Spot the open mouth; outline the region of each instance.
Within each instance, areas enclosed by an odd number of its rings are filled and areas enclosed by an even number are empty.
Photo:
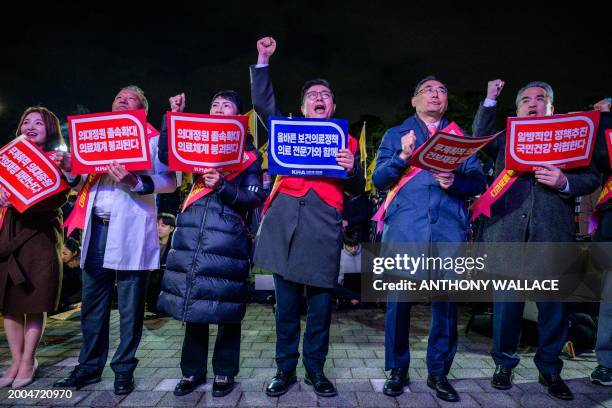
[[[26,135],[31,138],[34,138],[38,136],[38,133],[34,132],[27,132]]]
[[[528,112],[528,116],[538,116],[538,115],[537,111],[532,109],[533,110],[529,110]]]
[[[314,112],[321,114],[325,112],[325,105],[321,104],[316,104],[314,108]]]

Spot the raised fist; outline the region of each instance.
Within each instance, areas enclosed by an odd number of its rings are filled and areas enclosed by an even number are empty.
[[[269,58],[272,56],[276,49],[276,41],[271,37],[264,37],[257,41],[258,59],[258,64],[269,64]]]
[[[505,84],[505,82],[504,81],[500,79],[496,79],[488,82],[487,93],[486,99],[496,100],[500,94]]]
[[[175,96],[169,98],[170,105],[172,113],[173,112],[184,112],[186,99],[184,92]]]
[[[402,150],[399,157],[406,161],[410,158],[415,146],[416,138],[414,131],[410,129],[410,132],[402,136],[401,140]]]
[[[598,110],[604,112],[610,112],[612,103],[609,98],[607,98],[601,100],[595,104],[593,106],[595,110]]]

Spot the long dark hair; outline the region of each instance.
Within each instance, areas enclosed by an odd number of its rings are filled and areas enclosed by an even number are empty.
[[[22,135],[21,128],[28,114],[35,112],[40,114],[44,122],[46,133],[46,140],[42,150],[47,151],[51,151],[65,144],[60,128],[60,122],[56,115],[47,108],[40,106],[36,106],[32,107],[28,107],[23,113],[16,130],[16,136]]]

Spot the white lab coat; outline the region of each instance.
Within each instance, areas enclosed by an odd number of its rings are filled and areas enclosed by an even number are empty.
[[[155,193],[172,193],[177,187],[177,180],[175,174],[169,171],[167,167],[158,160],[158,148],[159,136],[149,138],[149,147],[153,164],[153,170],[135,172],[135,174],[148,175],[152,178],[154,185],[154,194],[140,195],[135,192],[131,192],[129,187],[122,183],[117,183],[114,191],[115,197],[109,223],[107,241],[105,250],[103,268],[119,270],[150,270],[159,269],[159,243],[157,229],[157,215]],[[91,220],[94,199],[99,183],[95,183],[92,187],[88,202],[82,241],[82,254],[80,262],[81,269],[85,265],[91,234]]]

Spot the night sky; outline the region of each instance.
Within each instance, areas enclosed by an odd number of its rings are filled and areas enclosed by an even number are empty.
[[[53,110],[61,119],[83,107],[92,112],[109,110],[113,98],[121,86],[134,83],[144,88],[151,105],[149,119],[156,127],[168,106],[167,98],[181,91],[187,94],[187,111],[208,113],[210,97],[219,89],[234,88],[243,96],[245,106],[250,107],[248,66],[256,62],[256,39],[269,34],[278,40],[277,52],[272,58],[274,84],[281,108],[287,113],[298,113],[300,87],[307,78],[322,77],[330,80],[337,95],[337,116],[353,122],[365,114],[378,116],[390,127],[410,112],[407,108],[415,83],[427,74],[435,74],[449,85],[450,93],[471,102],[475,111],[478,99],[485,97],[486,81],[500,77],[507,82],[500,104],[511,109],[517,89],[530,80],[546,80],[555,88],[556,113],[583,109],[605,96],[612,94],[611,75],[610,21],[606,13],[586,2],[575,3],[570,10],[557,3],[547,6],[540,3],[521,10],[517,5],[489,4],[486,9],[464,5],[446,6],[440,2],[391,4],[365,1],[339,2],[319,2],[312,6],[291,2],[245,2],[200,2],[196,10],[170,2],[161,7],[149,5],[131,9],[94,9],[82,1],[71,13],[66,7],[55,6],[51,11],[29,3],[24,10],[4,12],[1,41],[3,58],[0,79],[0,140],[11,137],[20,115],[27,106],[41,104]]]

